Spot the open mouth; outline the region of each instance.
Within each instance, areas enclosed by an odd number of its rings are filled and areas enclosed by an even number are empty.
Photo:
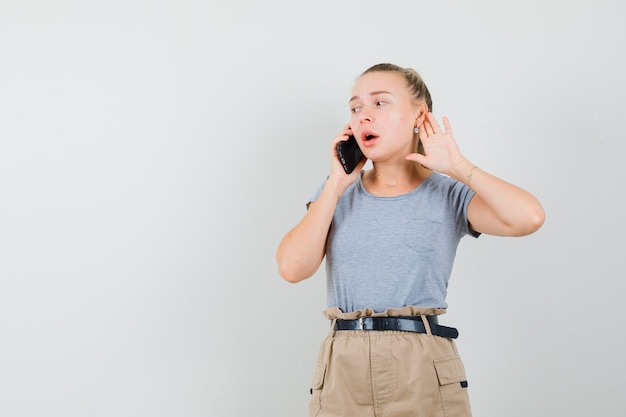
[[[363,136],[363,140],[364,142],[368,142],[372,140],[377,138],[378,136],[374,134],[368,133]]]

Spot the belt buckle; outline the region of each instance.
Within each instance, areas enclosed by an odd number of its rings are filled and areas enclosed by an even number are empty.
[[[361,316],[358,320],[359,330],[364,330],[364,321],[362,317]]]

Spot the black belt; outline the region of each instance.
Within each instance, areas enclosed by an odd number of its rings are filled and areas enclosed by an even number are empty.
[[[371,330],[380,331],[389,330],[404,331],[422,333],[427,333],[423,322],[421,316],[414,316],[410,317],[367,317],[351,320],[336,319],[334,330]],[[437,336],[455,339],[459,336],[456,328],[442,326],[438,324],[438,320],[436,316],[427,316],[431,333]]]

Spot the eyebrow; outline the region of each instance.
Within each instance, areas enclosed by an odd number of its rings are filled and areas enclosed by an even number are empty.
[[[369,94],[371,96],[373,96],[381,94],[388,94],[392,95],[392,93],[384,90],[377,90],[379,91],[374,91]],[[354,100],[359,98],[358,96],[354,96],[350,98],[349,103],[353,101]]]

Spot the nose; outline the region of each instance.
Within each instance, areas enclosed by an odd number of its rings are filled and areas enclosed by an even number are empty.
[[[373,118],[371,114],[366,108],[362,108],[360,112],[359,113],[359,122],[362,124],[368,122],[372,122],[373,120]]]

